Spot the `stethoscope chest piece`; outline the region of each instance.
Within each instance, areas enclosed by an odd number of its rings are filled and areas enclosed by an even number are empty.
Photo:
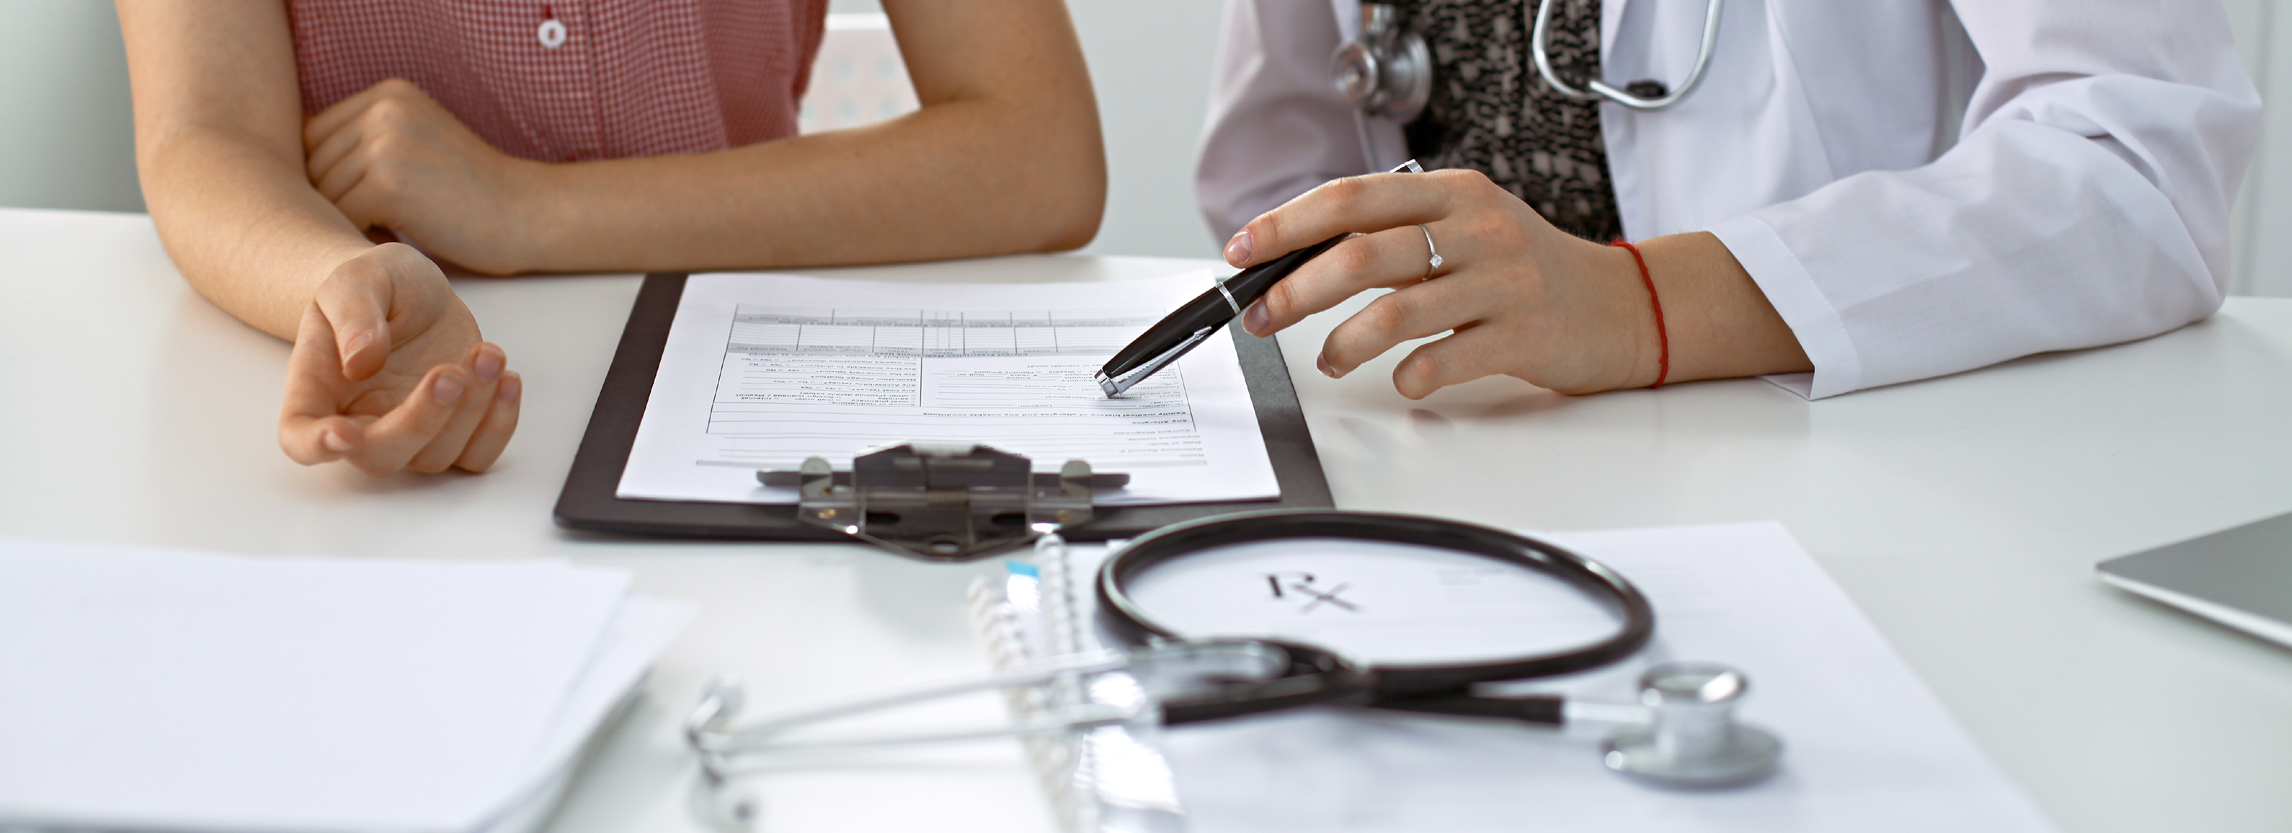
[[[1749,686],[1741,673],[1716,663],[1663,663],[1649,669],[1640,679],[1640,701],[1652,714],[1649,723],[1622,728],[1603,742],[1603,763],[1612,770],[1660,784],[1694,788],[1730,787],[1758,780],[1773,772],[1781,758],[1782,742],[1767,730],[1734,721],[1734,708]]]
[[[1429,101],[1433,70],[1429,48],[1421,36],[1404,28],[1393,5],[1364,2],[1361,6],[1361,38],[1344,43],[1331,57],[1331,71],[1338,93],[1351,106],[1401,124],[1415,119]]]

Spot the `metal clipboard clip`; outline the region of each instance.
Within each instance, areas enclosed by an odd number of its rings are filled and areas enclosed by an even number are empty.
[[[800,521],[833,529],[904,555],[937,561],[971,560],[1029,542],[1046,530],[1070,529],[1091,521],[1093,489],[1117,489],[1129,482],[1126,474],[1096,474],[1085,460],[1068,460],[1057,473],[1035,473],[1028,458],[983,445],[912,442],[876,447],[856,456],[851,471],[837,472],[824,457],[809,457],[798,471],[758,471],[758,481],[769,486],[797,486],[802,491],[796,514]]]

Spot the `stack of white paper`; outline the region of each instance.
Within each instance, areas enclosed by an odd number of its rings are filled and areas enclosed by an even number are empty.
[[[266,831],[466,831],[538,822],[583,744],[624,698],[690,615],[685,605],[629,594],[626,574],[547,563],[423,563],[243,557],[148,549],[0,542],[0,827]]]

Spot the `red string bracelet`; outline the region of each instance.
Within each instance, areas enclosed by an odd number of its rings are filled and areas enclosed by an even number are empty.
[[[1651,388],[1661,388],[1668,375],[1669,367],[1669,356],[1668,339],[1662,307],[1649,270],[1639,249],[1631,243],[1619,240],[1610,245],[1624,248],[1630,252],[1634,258],[1649,295],[1654,313],[1660,348],[1659,359],[1659,373]]]

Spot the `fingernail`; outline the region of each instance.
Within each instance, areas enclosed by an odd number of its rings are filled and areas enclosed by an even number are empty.
[[[347,453],[352,447],[349,441],[338,433],[331,431],[322,434],[322,444],[330,451],[336,453]]]
[[[505,364],[503,357],[489,350],[481,352],[475,363],[475,371],[481,381],[492,381],[500,376]]]
[[[1249,261],[1254,252],[1254,242],[1252,233],[1246,228],[1233,236],[1224,249],[1224,256],[1228,263],[1235,266],[1241,266]]]
[[[1244,328],[1252,334],[1261,336],[1268,323],[1269,315],[1265,309],[1263,300],[1254,303],[1245,311],[1243,319]]]
[[[462,381],[450,375],[440,377],[434,386],[434,395],[437,401],[443,404],[452,404],[465,392],[466,386]]]
[[[503,380],[497,388],[497,399],[504,402],[516,403],[521,395],[522,384],[520,378],[512,377]]]
[[[360,371],[356,365],[366,364],[358,358],[369,350],[377,340],[374,332],[366,331],[354,335],[338,357],[342,373],[346,378],[357,376]]]
[[[1342,374],[1335,370],[1326,360],[1323,356],[1317,354],[1316,361],[1316,368],[1324,375],[1333,379],[1341,378]]]

